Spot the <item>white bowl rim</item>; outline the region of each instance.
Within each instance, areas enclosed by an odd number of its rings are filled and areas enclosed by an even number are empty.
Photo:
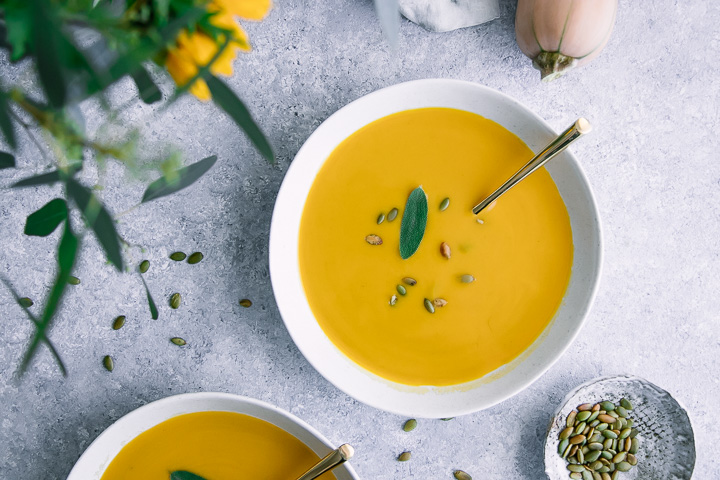
[[[218,392],[194,392],[169,396],[143,405],[129,412],[118,419],[105,429],[84,451],[74,465],[66,480],[97,480],[82,476],[83,472],[89,470],[97,471],[100,477],[107,467],[101,460],[107,452],[102,451],[102,445],[113,436],[120,435],[123,427],[132,424],[138,419],[153,411],[159,412],[155,417],[151,425],[144,426],[141,433],[167,420],[183,414],[181,413],[167,417],[161,413],[170,405],[194,402],[224,400],[247,406],[255,407],[269,414],[278,416],[300,428],[328,448],[328,452],[315,452],[322,456],[335,448],[324,435],[303,420],[289,412],[269,403],[249,397],[230,393]],[[346,471],[350,478],[360,480],[350,463],[346,462],[341,468]],[[191,410],[185,413],[195,413],[207,411],[224,411],[215,409],[200,410]],[[260,418],[265,421],[281,428],[272,421],[264,418]],[[136,437],[136,435],[128,439],[123,446]]]
[[[396,84],[369,93],[347,104],[332,114],[318,126],[299,149],[287,171],[278,193],[272,219],[269,238],[269,263],[271,280],[278,309],[291,337],[298,348],[312,366],[331,383],[348,395],[370,406],[400,415],[416,417],[435,418],[453,417],[468,414],[491,407],[515,395],[536,381],[563,355],[574,341],[584,325],[597,293],[603,265],[603,238],[600,215],[591,186],[579,162],[570,150],[566,150],[547,165],[548,169],[560,163],[562,157],[569,162],[585,194],[594,229],[593,233],[596,245],[591,261],[594,268],[586,294],[586,301],[575,313],[578,319],[573,328],[568,332],[562,345],[551,358],[524,379],[507,388],[501,396],[466,405],[454,405],[448,408],[418,408],[408,409],[401,405],[384,403],[381,395],[360,391],[355,386],[345,383],[345,379],[333,377],[325,364],[315,358],[309,346],[300,341],[301,328],[290,321],[293,317],[292,306],[285,303],[285,293],[279,286],[278,278],[286,273],[286,267],[279,258],[281,243],[280,213],[292,188],[291,180],[301,168],[298,158],[302,158],[310,142],[322,131],[329,130],[338,117],[361,104],[383,95],[417,87],[448,88],[470,88],[482,95],[494,96],[522,111],[536,123],[538,129],[556,135],[551,126],[542,118],[521,102],[495,89],[469,81],[450,79],[420,79]],[[377,381],[394,385],[402,389],[414,389],[405,385],[395,384],[355,365]],[[548,332],[556,320],[552,320],[546,329],[527,351],[533,352],[537,344]],[[355,363],[337,349],[338,353],[349,362]],[[337,144],[345,140],[346,136],[339,140]],[[501,368],[485,376],[495,374]],[[425,107],[417,106],[403,110]],[[294,267],[299,270],[299,264]],[[381,118],[389,114],[376,117]]]

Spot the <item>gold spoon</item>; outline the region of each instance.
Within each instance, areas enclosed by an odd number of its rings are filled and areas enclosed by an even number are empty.
[[[586,119],[581,117],[572,125],[551,142],[540,152],[497,189],[472,209],[474,214],[478,214],[511,188],[542,166],[561,152],[577,139],[592,130],[592,126]]]
[[[354,451],[353,447],[347,444],[343,444],[335,450],[330,453],[299,477],[296,480],[312,480],[344,463],[354,455]]]

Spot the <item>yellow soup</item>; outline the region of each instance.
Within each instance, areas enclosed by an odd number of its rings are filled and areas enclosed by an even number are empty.
[[[375,121],[350,136],[334,150],[321,169],[306,200],[300,228],[299,258],[302,281],[311,309],[324,332],[345,355],[364,368],[387,379],[407,385],[454,385],[477,379],[516,358],[532,344],[551,321],[562,300],[570,278],[573,253],[572,235],[568,213],[555,185],[545,168],[537,171],[499,199],[493,208],[473,216],[471,208],[533,157],[533,153],[518,137],[496,123],[470,112],[443,108],[427,108],[401,112]],[[427,195],[429,208],[426,232],[417,252],[407,260],[400,258],[399,245],[401,218],[409,193],[420,185]],[[445,299],[448,303],[429,314],[423,299]],[[417,285],[406,287],[406,295],[397,294],[396,287],[405,276],[416,279]],[[396,207],[400,212],[396,219],[377,224],[378,216]],[[379,235],[383,245],[370,245],[365,239],[370,234]],[[440,246],[444,241],[450,247],[450,259],[442,256]],[[451,200],[448,208],[441,212],[439,206],[446,196]],[[473,275],[475,282],[462,283],[462,275]],[[393,293],[398,297],[396,305],[389,305]]]
[[[268,480],[297,478],[320,459],[309,447],[287,432],[265,421],[246,415],[230,412],[213,411],[186,414],[174,417],[146,431],[128,443],[112,461],[100,480],[169,480],[171,471],[183,470],[191,472],[208,480]],[[327,480],[336,478],[330,472],[319,478]]]

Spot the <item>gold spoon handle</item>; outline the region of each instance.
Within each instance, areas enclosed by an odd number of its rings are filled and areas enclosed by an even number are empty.
[[[299,477],[296,480],[310,480],[315,479],[321,475],[335,468],[351,458],[354,454],[354,448],[347,444],[343,444],[335,450],[330,453]]]
[[[561,152],[577,139],[592,130],[591,124],[584,118],[579,118],[577,121],[552,141],[539,153],[497,189],[485,199],[475,206],[472,210],[474,214],[478,214],[511,188],[542,166]]]

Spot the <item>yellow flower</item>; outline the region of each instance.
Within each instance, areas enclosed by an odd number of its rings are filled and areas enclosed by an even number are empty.
[[[247,35],[235,20],[234,16],[255,20],[261,20],[272,6],[270,0],[212,0],[208,5],[208,11],[214,13],[210,19],[212,25],[232,32],[229,43],[210,67],[210,71],[215,75],[232,76],[232,63],[238,50],[247,51],[251,50]],[[199,68],[208,64],[216,55],[227,39],[221,34],[216,41],[204,32],[197,30],[192,33],[183,30],[179,35],[176,41],[176,45],[168,50],[165,65],[168,71],[178,86],[185,86],[198,72]],[[204,80],[197,80],[190,87],[190,92],[201,100],[207,100],[211,98],[210,92]]]

